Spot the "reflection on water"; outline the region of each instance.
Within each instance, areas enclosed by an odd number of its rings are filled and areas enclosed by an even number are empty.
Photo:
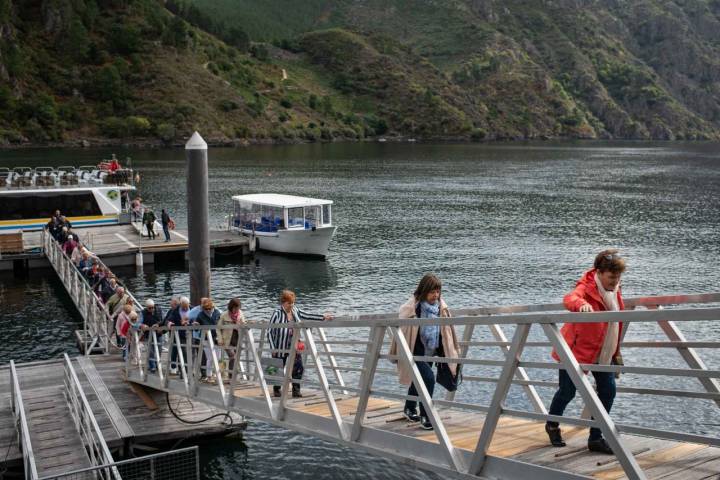
[[[332,199],[337,230],[326,261],[308,260],[259,253],[252,261],[219,256],[212,270],[212,294],[219,306],[238,295],[248,318],[268,319],[283,288],[295,289],[301,307],[316,311],[333,310],[335,314],[393,311],[408,297],[425,271],[437,272],[444,281],[444,296],[452,308],[482,305],[557,302],[574,284],[598,250],[611,246],[620,247],[630,266],[623,279],[625,295],[714,291],[720,283],[720,144],[585,142],[499,145],[432,145],[350,144],[210,149],[210,207],[212,224],[221,224],[235,194],[274,192]],[[231,439],[203,447],[203,475],[207,478],[430,478],[434,476],[312,438],[252,422],[243,443]],[[0,277],[0,314],[10,329],[1,329],[0,362],[55,356],[64,350],[75,351],[70,333],[79,323],[53,276],[34,272],[29,280]],[[612,413],[620,420],[718,435],[716,407],[711,402],[621,394]],[[139,192],[155,208],[167,208],[181,227],[186,224],[183,150],[119,151],[117,157],[133,156],[133,165],[143,174]],[[134,269],[116,270],[140,300],[152,297],[164,307],[172,295],[189,293],[185,262],[163,260],[137,275]],[[111,150],[21,150],[1,153],[0,166],[86,164],[108,155]],[[666,352],[626,351],[626,362],[681,366],[679,356]],[[620,381],[657,388],[698,389],[697,382],[669,378],[643,380],[629,375]],[[457,398],[489,402],[492,385],[465,382]],[[717,326],[707,323],[684,327],[688,339],[717,338]],[[628,335],[659,340],[663,335],[659,330],[639,327]],[[512,387],[507,404],[518,407],[525,403],[521,389]],[[495,368],[467,367],[467,375],[496,376]],[[709,368],[720,368],[718,353],[701,352]],[[40,340],[48,334],[59,340],[49,350],[39,351]],[[529,358],[548,362],[548,351],[541,348],[528,352]],[[397,388],[394,377],[385,377],[383,388]],[[548,372],[534,372],[538,379],[551,379]],[[488,357],[500,355],[497,349],[487,349]],[[540,389],[546,402],[553,392]]]

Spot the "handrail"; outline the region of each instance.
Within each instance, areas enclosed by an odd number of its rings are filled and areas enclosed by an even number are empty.
[[[64,357],[65,365],[64,374],[65,394],[77,431],[82,438],[87,449],[87,453],[92,465],[98,466],[112,464],[114,460],[105,441],[103,434],[98,425],[92,409],[86,397],[82,386],[78,378],[69,356],[65,352]],[[111,477],[104,477],[122,480],[116,467],[111,466],[107,469]]]
[[[63,282],[84,320],[84,331],[92,337],[90,343],[85,338],[84,353],[89,354],[99,343],[100,348],[107,354],[110,349],[110,337],[112,325],[112,318],[109,314],[100,300],[95,294],[86,278],[80,272],[60,246],[47,232],[43,231],[42,238],[45,254],[56,272]]]
[[[10,365],[12,396],[12,410],[15,418],[15,422],[20,446],[22,451],[25,476],[26,480],[34,480],[38,479],[38,474],[31,442],[29,428],[25,412],[23,398],[20,387],[15,364],[11,359]]]
[[[600,428],[629,479],[644,479],[645,474],[619,432],[720,446],[720,438],[688,432],[670,432],[650,426],[616,423],[604,409],[583,371],[587,370],[632,373],[618,389],[621,394],[650,395],[711,401],[720,406],[720,371],[707,368],[693,348],[720,349],[720,342],[709,338],[699,342],[687,342],[677,326],[720,319],[720,293],[697,295],[641,297],[629,300],[631,305],[652,308],[618,312],[576,313],[557,310],[558,304],[455,310],[460,316],[438,319],[399,319],[396,314],[378,314],[340,318],[331,322],[302,322],[280,325],[257,322],[226,326],[175,326],[171,329],[161,327],[150,332],[147,349],[158,356],[157,339],[164,331],[171,331],[171,344],[183,351],[179,379],[166,376],[169,354],[158,364],[157,373],[148,371],[142,358],[136,367],[128,361],[126,373],[130,381],[204,401],[216,406],[277,424],[314,431],[316,419],[302,423],[304,417],[289,413],[289,385],[294,382],[316,388],[329,413],[323,436],[343,442],[368,442],[367,438],[385,438],[381,445],[394,444],[392,434],[364,421],[369,398],[422,401],[437,437],[433,452],[428,451],[427,463],[463,474],[478,475],[494,461],[487,451],[501,415],[540,421],[560,421],[570,424]],[[687,368],[639,363],[625,366],[578,364],[559,331],[558,324],[599,322],[656,323],[668,337],[668,341],[625,341],[631,348],[675,348],[687,364]],[[473,399],[432,399],[415,365],[417,361],[465,364],[465,382],[488,382],[496,388],[491,402],[483,403]],[[544,406],[534,387],[555,387],[557,382],[533,379],[518,372],[533,369],[566,370],[594,419],[550,416]],[[427,357],[414,354],[399,330],[402,325],[437,325],[454,325],[472,333],[462,341],[466,349],[453,357]],[[450,440],[438,407],[486,413],[477,447],[471,456],[459,452]],[[290,367],[273,374],[266,373],[260,359],[264,353],[295,355],[298,340],[305,341],[306,375],[301,379],[291,379]],[[378,368],[379,362],[399,362],[410,367],[412,379],[418,389],[417,396],[374,387],[373,378],[384,375],[395,376],[395,369]],[[665,389],[657,385],[631,384],[635,375],[694,378],[705,390]],[[237,332],[238,344],[234,349],[235,365],[222,365],[212,337],[215,330]],[[252,331],[266,332],[274,328],[293,329],[291,349],[271,349],[262,340],[256,341]],[[503,404],[512,384],[522,386],[531,400],[531,411],[508,409]],[[231,385],[201,383],[200,349],[206,348],[217,378],[231,377]],[[514,327],[514,338],[487,342],[473,341],[472,328],[478,333],[481,327],[502,331],[501,325]],[[523,350],[553,347],[561,357],[559,363],[531,361],[523,358]],[[341,414],[336,402],[336,395],[349,392],[358,396],[358,405],[350,418]],[[352,329],[354,341],[339,335],[335,344],[341,348],[324,351],[317,347],[321,343],[327,347],[334,344],[333,337],[315,339],[316,329],[323,327],[330,333]],[[492,346],[502,353],[500,359],[482,358],[474,346]],[[472,371],[478,364],[502,369],[497,377],[475,375]],[[237,381],[243,382],[241,389],[261,392],[262,401],[237,394]],[[343,381],[332,381],[329,370],[355,372]],[[275,399],[268,388],[268,382],[281,385],[281,398]],[[545,337],[528,341],[528,333],[534,324]],[[129,340],[132,348],[139,349],[140,336],[134,333]],[[245,371],[256,373],[237,380],[241,361]],[[387,336],[396,340],[397,351],[390,354]],[[681,305],[677,308],[654,309],[659,305]],[[186,340],[181,344],[179,333],[184,331]],[[689,308],[685,305],[706,304],[702,307]]]
[[[147,467],[142,469],[149,478],[166,478],[161,474],[168,473],[162,470],[158,474],[155,462],[162,459],[192,452],[195,461],[190,466],[193,472],[185,471],[183,477],[186,478],[194,477],[199,480],[199,446],[191,446],[163,452],[151,454],[125,460],[115,461],[111,463],[69,471],[61,474],[56,474],[44,477],[38,480],[60,480],[64,479],[73,480],[80,478],[93,478],[100,471],[128,467],[139,464],[149,464],[149,470]],[[103,479],[108,478],[103,475]]]

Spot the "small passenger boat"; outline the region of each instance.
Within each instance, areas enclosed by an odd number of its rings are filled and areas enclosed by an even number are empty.
[[[129,222],[129,202],[130,192],[135,190],[132,170],[123,168],[113,159],[112,167],[108,168],[109,162],[103,162],[98,166],[35,167],[0,168],[0,233],[13,233],[21,231],[41,230],[47,223],[57,209],[76,227],[82,227],[122,223]]]
[[[335,231],[335,227],[332,223],[332,201],[281,194],[249,194],[233,196],[233,211],[230,217],[230,229],[244,235],[255,236],[257,248],[273,252],[326,257],[330,241]]]

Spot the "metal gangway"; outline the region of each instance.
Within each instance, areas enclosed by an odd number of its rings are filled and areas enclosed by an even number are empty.
[[[47,388],[45,394],[49,399],[33,397],[25,399],[21,386],[24,380],[30,383],[39,381],[35,374],[23,373],[24,367],[11,361],[10,366],[12,397],[12,409],[16,426],[26,480],[127,480],[153,478],[199,480],[198,447],[192,447],[121,461],[114,460],[70,357],[64,353],[63,370],[63,384],[59,391]],[[65,402],[56,402],[56,395],[64,396]]]
[[[454,310],[452,319],[397,319],[397,313],[341,317],[329,322],[294,322],[291,350],[271,350],[264,340],[269,329],[280,327],[259,321],[221,328],[206,326],[159,328],[131,334],[126,370],[128,381],[197,400],[272,424],[458,478],[546,479],[613,478],[716,478],[720,468],[720,440],[716,428],[711,434],[677,428],[657,428],[651,399],[674,402],[669,405],[681,409],[690,402],[702,402],[704,415],[712,415],[720,425],[720,370],[707,367],[698,352],[702,350],[717,363],[720,344],[713,322],[720,320],[720,294],[660,296],[628,299],[624,312],[569,313],[556,304]],[[559,330],[560,323],[623,322],[622,343],[627,365],[579,365]],[[415,356],[400,331],[403,326],[437,324],[454,326],[460,337],[460,353],[456,358]],[[463,364],[464,378],[457,392],[431,397],[414,361]],[[642,408],[623,421],[620,405],[607,414],[586,374],[590,370],[620,374],[617,400],[641,399]],[[586,412],[569,410],[563,418],[549,415],[545,406],[557,386],[557,369],[565,369],[575,385]],[[289,395],[292,367],[275,374],[265,367],[270,354],[287,354],[294,359],[301,339],[305,346],[304,398],[293,398]],[[403,401],[420,400],[425,406],[433,431],[422,430],[402,418]],[[599,427],[615,456],[593,454],[586,449],[587,427]],[[398,383],[393,361],[409,366],[418,394],[410,397]],[[544,430],[545,421],[560,421],[568,447],[551,448]],[[179,375],[170,375],[168,354],[164,354],[160,338],[169,332],[168,352],[178,347]],[[238,335],[237,347],[218,348],[213,334],[231,328]],[[207,347],[218,382],[203,381],[201,366],[202,350]],[[149,352],[161,359],[155,372],[147,370]],[[687,331],[704,332],[702,338],[687,340],[680,327]],[[234,366],[224,360],[224,351],[236,354]],[[557,350],[561,362],[550,361],[549,348]],[[274,397],[271,385],[281,385],[281,397]],[[397,341],[397,355],[390,355],[391,340]],[[190,341],[181,341],[180,331],[185,331]],[[490,385],[489,390],[477,390],[481,384]],[[673,388],[662,386],[672,378]]]
[[[119,347],[113,342],[115,321],[111,313],[93,291],[92,286],[73,263],[70,258],[63,250],[60,244],[56,241],[47,232],[43,232],[41,239],[45,255],[68,292],[83,320],[83,329],[80,333],[79,343],[83,352],[87,355],[94,353],[110,353],[113,349]],[[143,309],[138,302],[126,287],[126,292],[133,301],[138,312]],[[100,266],[105,266],[100,259],[95,257]]]

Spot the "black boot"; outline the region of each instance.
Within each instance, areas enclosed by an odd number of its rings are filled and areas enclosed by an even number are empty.
[[[293,384],[292,387],[292,397],[295,398],[302,398],[303,396],[300,391],[300,385],[298,384]]]
[[[281,387],[279,386],[273,386],[273,393],[274,397],[281,397]]]
[[[590,451],[609,455],[613,455],[614,453],[612,449],[609,445],[604,438],[593,440],[588,439],[588,448]]]
[[[545,428],[550,440],[551,444],[555,447],[565,447],[566,445],[562,438],[561,433],[561,429],[557,426],[552,426],[546,423]]]

